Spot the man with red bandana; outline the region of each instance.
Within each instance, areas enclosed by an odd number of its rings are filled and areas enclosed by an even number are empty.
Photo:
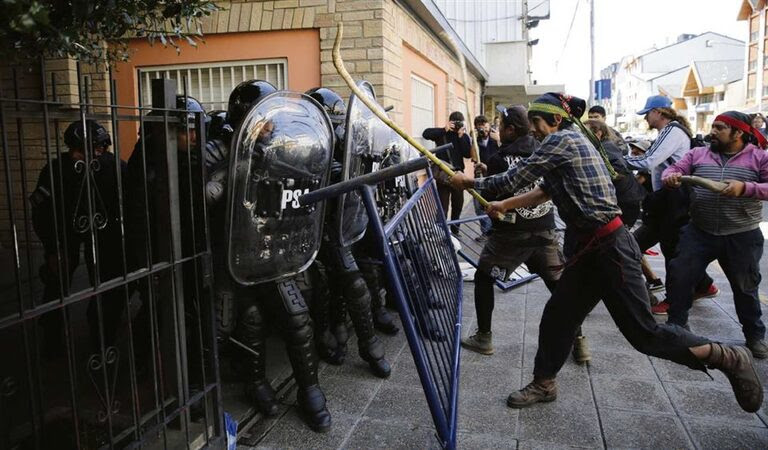
[[[693,175],[716,181],[727,182],[728,186],[720,193],[695,186],[690,208],[691,222],[683,228],[676,257],[671,261],[667,280],[669,308],[668,323],[687,327],[688,312],[693,301],[693,286],[710,262],[717,260],[729,281],[733,292],[736,311],[746,339],[746,344],[755,358],[768,358],[768,348],[764,341],[765,327],[762,321],[758,289],[760,281],[759,263],[763,250],[763,236],[759,226],[762,219],[762,200],[768,200],[768,153],[763,150],[768,144],[765,137],[751,125],[749,116],[731,110],[716,117],[710,133],[711,148],[701,147],[693,149],[663,172],[662,179],[667,188],[680,188],[682,175]]]

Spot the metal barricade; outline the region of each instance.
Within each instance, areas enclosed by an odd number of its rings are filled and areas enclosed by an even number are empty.
[[[393,291],[400,317],[435,426],[440,445],[444,448],[453,449],[456,445],[458,407],[459,365],[462,307],[462,277],[435,186],[432,178],[414,193],[399,212],[388,223],[383,224],[378,214],[373,187],[382,181],[425,168],[428,161],[420,158],[319,190],[300,198],[300,203],[308,204],[354,190],[360,190],[370,221],[368,231],[373,233],[381,249],[390,287]]]

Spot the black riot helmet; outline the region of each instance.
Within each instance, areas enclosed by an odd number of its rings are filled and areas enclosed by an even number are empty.
[[[187,121],[190,126],[194,128],[196,116],[197,113],[202,113],[205,124],[209,123],[211,119],[206,113],[201,103],[193,97],[181,95],[176,95],[176,109],[187,111]]]
[[[339,94],[329,88],[319,87],[307,90],[304,94],[308,95],[321,104],[328,114],[333,125],[337,126],[344,123],[347,111],[345,102]]]
[[[67,147],[71,150],[85,150],[86,146],[85,141],[85,130],[82,121],[75,121],[68,126],[64,133],[64,141]],[[86,120],[87,134],[90,138],[91,146],[95,149],[110,146],[112,143],[110,136],[106,128],[94,120]]]
[[[277,91],[277,88],[269,82],[262,80],[247,80],[237,85],[230,94],[228,105],[227,117],[227,121],[234,129],[238,126],[245,116],[250,107],[267,95]]]
[[[227,112],[223,110],[214,110],[207,113],[210,118],[206,135],[208,139],[215,139],[220,138],[223,129],[226,124],[226,116]]]

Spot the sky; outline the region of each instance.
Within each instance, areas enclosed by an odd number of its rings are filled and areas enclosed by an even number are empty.
[[[595,78],[599,78],[599,70],[627,55],[641,55],[656,46],[661,47],[675,42],[677,36],[684,33],[698,34],[708,30],[746,41],[748,32],[748,22],[735,20],[743,0],[594,0],[595,16]],[[531,30],[530,39],[539,39],[539,44],[533,47],[532,76],[540,84],[565,84],[567,93],[584,98],[588,98],[590,73],[589,22],[589,0],[551,0],[551,18],[540,22],[539,26]],[[569,35],[568,30],[578,2],[578,9]]]

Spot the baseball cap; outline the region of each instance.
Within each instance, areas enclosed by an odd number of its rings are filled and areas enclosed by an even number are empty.
[[[657,108],[668,108],[672,106],[672,101],[669,97],[661,95],[656,95],[648,97],[644,108],[636,113],[639,115],[643,115],[647,114],[651,110]]]

